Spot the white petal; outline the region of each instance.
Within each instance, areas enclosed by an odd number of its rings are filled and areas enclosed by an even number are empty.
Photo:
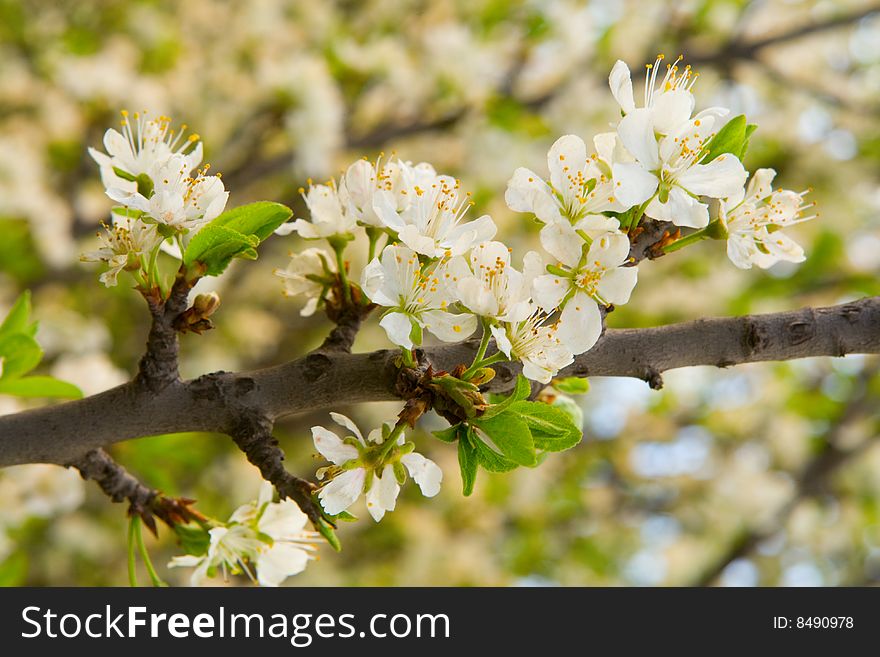
[[[544,249],[558,261],[570,267],[575,267],[581,257],[584,241],[575,231],[571,225],[567,223],[546,224],[540,231],[540,242]]]
[[[414,452],[401,456],[401,461],[407,469],[421,490],[422,494],[427,497],[434,497],[439,491],[443,476],[442,470],[434,462],[420,454]]]
[[[646,214],[660,221],[669,221],[678,226],[697,228],[703,228],[709,223],[708,205],[702,203],[692,197],[679,187],[674,187],[670,190],[667,203],[661,203],[658,198],[654,198],[646,209]]]
[[[727,254],[732,263],[737,267],[741,269],[752,269],[752,257],[758,252],[758,250],[752,239],[745,238],[735,234],[731,234],[728,239],[727,246]]]
[[[646,169],[650,171],[658,169],[660,165],[658,145],[649,109],[640,108],[633,111],[623,118],[618,126],[618,133],[620,140],[633,157]]]
[[[655,129],[662,134],[669,134],[676,131],[679,127],[689,120],[693,111],[695,102],[694,96],[688,91],[683,88],[662,93],[655,101],[652,108],[652,117]]]
[[[337,515],[354,503],[363,491],[366,473],[367,472],[362,468],[342,472],[319,491],[319,498],[324,509],[329,515]]]
[[[389,273],[378,258],[374,258],[364,269],[361,279],[361,287],[369,299],[375,303],[384,306],[393,306],[397,304],[397,282]],[[385,249],[382,256],[384,262],[386,253],[392,249]]]
[[[568,176],[573,175],[583,170],[586,164],[587,157],[586,146],[583,139],[575,135],[563,135],[551,147],[548,153],[548,165],[551,175],[551,183],[558,190],[567,190],[569,186]]]
[[[363,437],[359,429],[353,421],[348,417],[340,413],[334,412],[330,412],[331,418],[339,425],[347,429],[363,443]]]
[[[490,331],[495,339],[497,348],[509,358],[511,358],[512,345],[503,327],[495,326],[491,326]]]
[[[539,195],[547,195],[547,184],[535,173],[529,169],[520,167],[515,170],[513,175],[508,182],[507,189],[505,193],[505,200],[509,208],[517,212],[534,212],[535,198]]]
[[[571,287],[571,279],[548,274],[534,278],[533,285],[534,302],[545,312],[551,312],[559,306],[562,300]]]
[[[620,305],[627,303],[636,284],[638,276],[637,267],[619,267],[605,273],[599,282],[598,287],[598,294],[606,301],[613,304]]]
[[[367,510],[376,522],[380,521],[384,515],[386,511],[393,511],[396,505],[396,501],[400,488],[395,478],[392,466],[386,465],[383,470],[380,478],[378,475],[374,477],[372,485],[366,496]]]
[[[308,518],[295,502],[289,499],[276,503],[271,503],[267,506],[259,520],[259,530],[277,541],[282,540],[291,540],[301,537]]]
[[[384,328],[389,339],[393,343],[407,349],[412,349],[414,345],[411,338],[412,324],[409,316],[398,312],[394,312],[386,315],[380,320],[380,325]]]
[[[470,336],[476,328],[477,320],[473,314],[454,314],[441,310],[432,310],[422,313],[421,318],[424,323],[424,327],[441,340],[448,342],[458,342]]]
[[[614,163],[612,167],[616,198],[624,207],[630,207],[641,204],[652,196],[656,192],[659,182],[657,177],[638,163]]]
[[[596,302],[582,292],[579,292],[569,301],[561,314],[557,331],[557,336],[565,347],[574,354],[584,353],[594,346],[601,334],[602,326],[600,313]]]
[[[728,153],[724,153],[705,165],[697,164],[679,174],[677,178],[678,184],[691,193],[716,198],[723,198],[735,194],[741,190],[748,175],[739,159]]]
[[[307,552],[297,545],[277,541],[272,547],[259,554],[256,561],[257,577],[259,585],[267,587],[275,587],[282,583],[286,578],[304,571],[309,559]]]
[[[408,247],[416,252],[433,258],[442,255],[442,249],[440,249],[434,239],[425,235],[421,234],[418,228],[412,224],[408,224],[401,228],[398,235],[401,241]]]
[[[313,441],[317,450],[328,460],[337,465],[340,465],[350,460],[358,457],[358,451],[354,446],[346,444],[334,433],[321,426],[314,426],[312,429]]]
[[[630,70],[624,61],[617,60],[611,71],[609,78],[609,85],[613,96],[625,113],[631,113],[635,108],[633,96],[633,89]]]
[[[590,247],[588,254],[588,267],[601,267],[607,269],[612,269],[618,267],[628,259],[630,248],[629,238],[621,233],[605,233],[595,240]]]

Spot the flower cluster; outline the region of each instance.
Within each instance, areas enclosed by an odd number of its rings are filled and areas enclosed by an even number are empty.
[[[445,342],[459,342],[481,328],[481,341],[473,362],[439,382],[466,418],[447,438],[460,444],[459,458],[466,490],[469,453],[488,469],[532,464],[536,449],[564,448],[535,437],[525,453],[505,442],[510,432],[535,432],[515,419],[479,418],[487,406],[476,387],[493,373],[486,366],[505,360],[521,362],[524,376],[545,385],[600,339],[605,314],[630,300],[639,272],[632,241],[650,224],[660,229],[653,253],[658,256],[707,238],[728,239],[728,255],[737,267],[766,267],[780,260],[801,261],[804,252],[781,230],[804,219],[802,194],[769,188],[774,171],[759,169],[745,188],[748,174],[741,162],[753,127],[720,106],[697,111],[692,88],[697,76],[677,60],[667,66],[661,79],[662,56],[648,66],[643,103],[637,106],[629,68],[618,60],[608,77],[612,95],[620,106],[621,118],[611,131],[593,136],[591,148],[579,135],[563,135],[549,148],[546,175],[521,167],[509,179],[504,199],[512,211],[532,215],[540,224],[541,252],[527,252],[518,268],[507,245],[496,239],[496,225],[488,215],[469,217],[470,193],[462,193],[461,182],[426,163],[358,160],[339,179],[301,189],[309,215],[284,225],[277,232],[326,242],[330,250],[313,247],[293,256],[288,270],[275,272],[284,279],[286,294],[306,296],[305,315],[323,304],[373,304],[381,309],[380,325],[391,342],[400,347],[404,366],[417,367],[414,349],[423,344],[426,332]],[[337,517],[365,493],[369,512],[377,521],[392,509],[408,471],[428,497],[437,493],[441,478],[439,467],[416,453],[402,435],[404,412],[399,423],[375,430],[365,439],[348,417],[332,413],[333,419],[350,433],[343,439],[320,426],[312,429],[315,446],[333,465],[318,471],[325,482],[318,495],[326,513]],[[344,253],[360,232],[369,238],[368,264],[354,277]],[[521,415],[536,418],[544,414],[511,396]]]
[[[160,248],[181,259],[185,246],[198,230],[224,211],[228,197],[219,176],[207,175],[208,165],[192,174],[201,163],[203,150],[198,135],[193,134],[184,139],[185,125],[178,131],[173,130],[169,117],[148,118],[147,112],[130,115],[123,110],[122,130],[108,129],[104,136],[105,153],[90,147],[89,152],[99,166],[107,197],[120,204],[113,209],[112,222],[99,237],[102,248],[84,255],[82,260],[106,262],[110,269],[99,279],[108,287],[116,284],[120,271],[131,271],[139,284],[148,289],[158,283],[155,262]]]
[[[292,500],[272,502],[273,489],[270,483],[263,483],[257,500],[239,507],[226,523],[216,523],[209,529],[200,554],[188,554],[173,558],[168,567],[195,567],[191,580],[192,586],[200,586],[220,572],[225,576],[243,573],[262,586],[278,586],[287,578],[302,572],[313,555],[318,534],[304,529],[308,518]]]

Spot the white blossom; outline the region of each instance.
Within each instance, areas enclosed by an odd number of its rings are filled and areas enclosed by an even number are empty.
[[[400,199],[391,191],[380,190],[374,197],[373,208],[384,225],[396,233],[400,241],[415,252],[432,258],[462,255],[474,246],[493,238],[497,230],[495,224],[487,214],[472,221],[464,221],[464,217],[472,203],[468,195],[460,196],[460,181],[449,176],[441,175],[425,179],[427,170],[420,172],[414,170],[401,175],[410,176],[414,181],[407,194],[409,201],[404,208],[400,208]]]
[[[543,269],[540,256],[534,252],[530,252],[524,257],[525,271],[521,272],[511,266],[509,248],[501,242],[491,241],[480,245],[472,250],[470,257],[470,271],[459,279],[457,289],[460,301],[469,310],[479,316],[510,322],[519,322],[527,318],[531,311],[530,294],[532,281]]]
[[[340,195],[340,191],[333,180],[328,185],[320,184],[312,184],[310,180],[308,190],[300,189],[302,195],[310,214],[310,220],[298,218],[293,222],[285,223],[275,231],[280,235],[285,235],[295,231],[302,237],[306,239],[330,238],[336,236],[347,236],[356,228],[356,218],[348,212]]]
[[[669,221],[676,225],[697,228],[705,227],[709,220],[708,205],[700,201],[698,197],[723,198],[736,194],[745,182],[747,174],[738,158],[730,153],[723,153],[704,165],[700,160],[706,155],[705,146],[714,135],[713,129],[721,127],[728,111],[719,107],[705,110],[683,124],[675,132],[659,137],[650,109],[640,108],[630,112],[619,122],[618,133],[621,141],[635,161],[615,163],[613,172],[615,184],[620,183],[618,194],[627,205],[635,205],[650,199],[645,211],[646,215],[660,221]]]
[[[466,263],[460,258],[444,259],[435,263],[421,264],[417,253],[405,246],[389,246],[363,270],[362,289],[369,299],[377,304],[388,308],[380,323],[393,343],[410,350],[421,340],[413,339],[425,328],[443,341],[456,342],[468,337],[476,329],[476,318],[469,314],[457,314],[449,312],[449,308],[457,299],[455,287],[460,279],[469,273]]]
[[[365,440],[361,432],[351,419],[339,413],[331,413],[332,420],[350,432],[345,442],[336,434],[321,426],[312,427],[313,440],[316,448],[327,460],[340,468],[330,481],[320,489],[319,498],[326,513],[336,515],[347,509],[364,493],[368,511],[376,522],[380,521],[388,510],[393,512],[400,489],[392,461],[386,460],[378,464],[368,465],[361,460],[362,452],[383,444],[383,429],[374,429]],[[397,456],[392,452],[386,457],[399,460],[413,478],[426,498],[438,494],[442,478],[442,471],[434,462],[420,454],[411,451]],[[401,434],[396,441],[397,446],[405,445],[405,437]]]
[[[153,193],[148,197],[138,191],[128,191],[124,188],[114,187],[107,190],[108,197],[128,207],[143,212],[145,216],[180,233],[189,233],[216,218],[224,209],[229,196],[219,176],[207,176],[200,172],[195,178],[190,178],[187,157],[179,154],[154,163],[148,174],[154,185]]]
[[[381,228],[386,226],[374,208],[377,198],[381,196],[381,206],[392,209],[396,213],[402,213],[409,207],[416,194],[414,187],[427,188],[437,175],[433,167],[427,163],[420,163],[414,166],[410,162],[392,161],[383,164],[380,158],[375,165],[366,160],[358,160],[347,169],[340,187],[340,194],[357,221],[365,225]]]
[[[535,305],[531,306],[529,316],[523,321],[511,323],[506,322],[490,328],[499,350],[509,358],[521,361],[523,365],[523,374],[528,378],[546,384],[563,368],[572,363],[574,359],[573,354],[557,335],[555,324],[550,323],[548,315]]]
[[[109,128],[105,133],[103,141],[106,154],[89,147],[89,153],[99,165],[103,183],[107,189],[116,188],[129,192],[137,191],[137,183],[117,174],[113,169],[118,169],[132,177],[150,173],[157,164],[165,163],[174,155],[181,156],[187,175],[201,163],[203,155],[202,144],[197,133],[184,138],[186,125],[182,125],[179,131],[172,130],[170,117],[148,118],[147,113],[133,113],[134,127],[127,111],[122,111],[122,132]]]
[[[811,205],[803,205],[803,193],[780,189],[773,191],[771,185],[776,173],[773,169],[759,169],[753,175],[746,190],[721,202],[720,219],[725,224],[728,233],[727,252],[729,258],[739,268],[748,269],[755,265],[761,268],[767,268],[780,261],[801,262],[805,259],[803,248],[782,231],[785,227],[814,218],[814,216],[801,216]]]
[[[679,69],[680,57],[672,64],[667,64],[665,76],[658,89],[657,80],[663,58],[661,54],[653,64],[648,64],[645,85],[643,110],[649,110],[655,129],[662,134],[668,134],[675,131],[691,117],[695,104],[695,100],[691,90],[697,78],[689,65]],[[617,60],[609,76],[609,84],[612,94],[625,115],[633,112],[636,108],[630,70],[623,61]]]
[[[273,272],[284,281],[284,296],[293,296],[304,295],[307,300],[306,304],[300,312],[301,317],[311,316],[317,308],[332,281],[332,277],[336,272],[336,264],[333,256],[321,248],[311,248],[299,253],[291,254],[291,259],[286,269],[277,269]]]
[[[257,501],[238,507],[226,524],[209,529],[210,542],[206,554],[174,557],[168,567],[195,567],[190,584],[197,586],[204,584],[207,578],[215,576],[218,569],[226,576],[243,572],[263,586],[276,587],[287,578],[303,571],[316,548],[317,533],[304,529],[308,518],[292,499],[272,503],[273,487],[264,481]],[[251,570],[251,565],[256,569],[256,575]]]
[[[104,231],[97,234],[101,244],[98,249],[81,255],[81,260],[88,262],[106,262],[109,269],[98,278],[108,288],[116,285],[119,273],[125,270],[138,270],[142,265],[142,258],[148,257],[163,239],[158,233],[155,226],[136,221],[129,221],[125,218],[114,215],[114,226],[106,226]]]
[[[627,302],[637,281],[637,268],[622,266],[628,261],[630,245],[629,239],[621,233],[606,233],[595,240],[579,254],[572,254],[567,245],[579,238],[576,234],[561,242],[558,249],[554,250],[567,275],[545,274],[534,279],[534,294],[536,303],[547,312],[562,308],[557,328],[557,336],[573,354],[580,354],[590,349],[596,342],[601,334],[602,326],[601,315],[597,304],[623,304]]]

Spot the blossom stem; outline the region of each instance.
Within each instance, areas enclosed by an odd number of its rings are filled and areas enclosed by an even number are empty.
[[[157,245],[151,253],[147,271],[149,287],[159,286],[158,256],[160,249],[160,245]]]
[[[344,298],[347,304],[352,305],[351,287],[348,278],[343,257],[344,247],[334,244],[333,246],[336,256],[336,258],[338,273],[343,290]]]
[[[476,353],[468,372],[478,363],[483,359],[488,348],[491,337],[491,333],[489,329],[488,321],[486,319],[481,317],[480,321],[482,328],[482,336]]]
[[[128,540],[127,544],[128,548],[128,573],[129,583],[131,587],[138,587],[136,572],[136,532],[140,522],[140,517],[136,515],[132,515],[129,522]]]
[[[472,366],[461,375],[460,379],[466,381],[471,378],[481,369],[495,363],[506,360],[508,358],[500,351],[493,354],[493,355],[475,362]]]
[[[372,261],[375,257],[376,249],[378,242],[384,233],[384,231],[380,228],[371,226],[367,226],[366,231],[369,240],[368,257],[368,263]]]
[[[407,423],[404,419],[399,419],[390,434],[382,445],[380,453],[380,459],[383,460],[395,445],[398,438],[405,428]]]
[[[167,584],[159,576],[155,570],[144,542],[140,519],[134,518],[138,521],[133,524],[137,546],[146,568],[149,576],[154,587],[167,587]]]
[[[416,368],[416,363],[411,351],[405,348],[401,347],[402,357],[403,362],[406,367],[412,368]]]
[[[662,247],[663,253],[668,253],[676,251],[690,245],[711,237],[707,234],[706,227],[695,231],[681,238]]]

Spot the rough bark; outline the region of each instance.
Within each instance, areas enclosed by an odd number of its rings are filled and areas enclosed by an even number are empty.
[[[271,422],[283,416],[348,404],[399,399],[395,391],[397,351],[383,350],[370,353],[316,352],[278,366],[252,372],[209,374],[188,382],[174,381],[155,394],[132,382],[91,397],[0,417],[0,466],[42,462],[67,464],[100,447],[130,439],[173,432],[204,431],[232,434],[244,408]],[[646,329],[608,329],[594,348],[579,357],[562,375],[637,377],[656,387],[662,383],[661,373],[670,369],[699,365],[725,367],[757,361],[777,361],[816,356],[841,356],[851,353],[880,354],[880,296],[836,306],[743,317],[706,319]],[[477,343],[471,341],[424,350],[435,369],[449,370],[472,359]],[[495,365],[497,374],[488,389],[501,392],[511,388],[520,369],[516,364]]]

